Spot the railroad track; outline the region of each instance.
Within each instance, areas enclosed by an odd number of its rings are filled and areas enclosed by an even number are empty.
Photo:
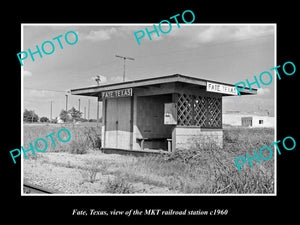
[[[26,194],[57,194],[61,193],[55,190],[51,190],[47,188],[42,187],[37,185],[29,184],[28,182],[24,182],[23,185],[23,193]]]

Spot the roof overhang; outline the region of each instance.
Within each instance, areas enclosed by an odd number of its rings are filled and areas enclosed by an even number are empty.
[[[236,87],[231,84],[202,79],[183,75],[177,74],[173,74],[175,75],[170,75],[166,76],[151,78],[124,82],[118,83],[109,84],[82,88],[72,89],[70,91],[72,95],[96,96],[98,96],[102,92],[121,89],[132,88],[151,86],[162,84],[179,82],[182,83],[196,85],[206,87],[208,82],[232,87]],[[239,91],[241,95],[252,95],[257,93],[257,89],[252,88],[252,92],[249,88],[245,88]],[[236,96],[230,94],[222,93],[222,96]]]

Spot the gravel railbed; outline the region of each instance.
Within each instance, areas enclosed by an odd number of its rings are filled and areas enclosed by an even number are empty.
[[[25,159],[23,165],[23,177],[27,182],[44,187],[51,190],[55,190],[63,194],[104,194],[104,188],[107,181],[115,177],[114,173],[104,173],[98,172],[93,183],[89,181],[82,175],[86,172],[85,167],[89,166],[89,163],[95,161],[101,161],[112,165],[114,164],[119,166],[131,160],[135,161],[135,157],[113,154],[105,154],[95,151],[90,151],[86,154],[81,155],[77,154],[72,154],[65,152],[58,152],[54,153],[52,152],[39,154],[36,159]],[[135,193],[169,193],[169,190],[165,187],[159,187],[139,182],[134,183]]]

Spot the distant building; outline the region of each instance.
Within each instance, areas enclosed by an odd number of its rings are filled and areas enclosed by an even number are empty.
[[[274,127],[275,119],[274,117],[262,116],[250,116],[248,117],[242,117],[241,120],[241,125],[244,127]]]
[[[236,126],[251,127],[274,127],[275,125],[275,119],[273,116],[269,116],[252,114],[241,113],[237,111],[238,112],[227,112],[223,114],[223,124],[226,125]]]

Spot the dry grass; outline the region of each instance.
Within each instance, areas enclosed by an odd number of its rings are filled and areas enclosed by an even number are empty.
[[[274,158],[267,161],[262,161],[261,164],[255,163],[252,168],[248,165],[243,167],[241,172],[239,172],[234,162],[235,157],[245,156],[246,153],[253,154],[253,150],[257,150],[273,142],[275,132],[271,129],[246,129],[238,128],[224,131],[224,148],[222,149],[212,144],[209,144],[204,146],[196,143],[194,149],[186,150],[179,150],[168,156],[154,156],[138,157],[137,160],[125,163],[119,172],[130,181],[136,182],[138,181],[146,183],[154,184],[158,186],[165,186],[177,193],[274,193]]]
[[[117,176],[112,180],[108,178],[107,182],[105,185],[104,191],[105,193],[109,193],[116,194],[114,193],[121,194],[129,194],[134,193],[134,189],[132,185],[125,178],[118,176]]]
[[[247,153],[252,156],[254,150],[258,150],[264,146],[269,146],[274,140],[274,129],[255,129],[229,128],[224,130],[224,145],[223,150],[212,144],[205,145],[205,146],[195,143],[195,148],[188,150],[179,150],[167,156],[163,155],[139,157],[127,156],[122,156],[122,160],[115,160],[114,157],[103,154],[103,160],[101,157],[93,160],[84,162],[79,166],[69,162],[61,161],[61,163],[56,163],[56,166],[76,169],[80,171],[82,183],[87,182],[96,184],[97,176],[111,176],[104,185],[104,193],[134,193],[136,184],[141,184],[155,186],[161,189],[166,188],[174,193],[190,193],[194,194],[211,193],[274,193],[274,157],[267,161],[261,161],[260,165],[255,161],[252,168],[248,164],[242,165],[242,171],[239,172],[234,162],[235,158],[243,156]],[[71,143],[60,143],[55,135],[57,146],[51,146],[50,141],[48,142],[49,146],[47,151],[54,152],[66,152],[78,154],[85,153],[86,149],[92,150],[96,150],[99,142],[99,131],[92,127],[76,127],[69,126],[68,128],[72,134]],[[51,133],[56,132],[62,128],[58,126],[24,126],[24,139],[25,149],[28,142],[33,142],[38,138],[42,138]],[[111,157],[111,160],[107,160],[107,157]],[[50,164],[49,160],[43,158]],[[79,150],[73,150],[78,147]]]
[[[23,145],[24,149],[29,149],[29,141],[33,145],[37,138],[41,138],[45,139],[48,145],[47,152],[69,152],[75,154],[85,154],[88,149],[100,149],[101,145],[101,128],[97,127],[85,126],[68,124],[64,125],[35,125],[24,125],[24,141]],[[64,143],[60,142],[57,136],[57,132],[63,128],[67,128],[71,134],[71,138],[69,142]],[[49,137],[44,137],[54,132],[56,134],[52,136],[56,145],[55,147]],[[68,138],[67,134],[64,132],[60,133],[62,139],[65,140]],[[40,148],[43,149],[43,146]]]

